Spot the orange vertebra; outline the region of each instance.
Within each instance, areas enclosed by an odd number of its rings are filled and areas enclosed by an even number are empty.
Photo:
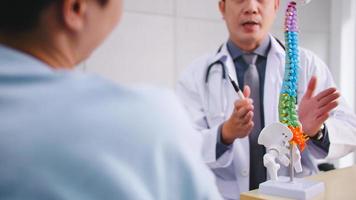
[[[293,135],[293,137],[291,141],[290,142],[298,145],[300,150],[303,151],[306,145],[306,140],[307,142],[308,138],[303,132],[301,129],[301,127],[296,127],[288,126],[288,128],[292,131]]]

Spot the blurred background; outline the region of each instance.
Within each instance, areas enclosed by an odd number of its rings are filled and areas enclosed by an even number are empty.
[[[120,25],[106,41],[94,54],[91,58],[80,65],[78,69],[90,72],[95,72],[120,84],[135,85],[145,83],[174,89],[175,83],[182,70],[190,64],[195,58],[209,52],[216,51],[220,44],[227,40],[227,31],[218,9],[218,0],[125,0],[124,5],[124,14]],[[341,92],[351,107],[355,111],[356,103],[355,99],[356,89],[356,69],[356,0],[312,0],[309,4],[298,8],[298,21],[300,29],[300,45],[313,51],[327,63]],[[281,5],[277,19],[271,32],[283,42],[283,31],[284,11],[288,0],[281,0]],[[333,163],[338,167],[344,167],[352,165],[356,162],[355,152]]]

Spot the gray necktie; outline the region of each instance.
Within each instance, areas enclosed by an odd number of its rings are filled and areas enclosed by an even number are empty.
[[[250,98],[252,98],[254,103],[253,102],[254,108],[254,114],[253,118],[254,126],[249,136],[250,150],[250,189],[254,189],[258,188],[259,184],[266,180],[266,170],[263,164],[263,157],[265,152],[265,148],[257,143],[258,137],[261,130],[261,108],[260,87],[259,76],[256,65],[257,55],[255,54],[247,54],[242,57],[249,66],[244,74],[244,85],[248,85],[251,90]]]

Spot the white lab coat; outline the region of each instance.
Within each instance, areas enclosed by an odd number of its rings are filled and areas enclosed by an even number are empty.
[[[220,191],[226,199],[238,199],[241,192],[249,191],[249,142],[248,137],[235,140],[231,148],[227,151],[218,159],[216,159],[216,148],[218,127],[230,116],[233,110],[234,102],[239,98],[235,92],[229,80],[222,79],[222,69],[221,65],[217,65],[213,66],[209,74],[209,80],[206,85],[205,78],[209,65],[223,56],[227,56],[226,64],[227,72],[234,81],[238,83],[233,61],[228,51],[225,43],[220,52],[214,52],[210,55],[202,57],[197,60],[183,72],[177,86],[177,92],[188,111],[196,127],[200,132],[203,138],[203,157],[216,176],[218,186]],[[330,142],[330,147],[328,155],[310,142],[302,157],[309,157],[303,164],[303,172],[298,176],[307,176],[317,171],[313,158],[338,158],[352,151],[356,146],[356,117],[341,97],[340,104],[332,113],[326,124],[328,130]],[[268,55],[265,77],[263,105],[264,103],[265,123],[266,126],[274,122],[278,121],[278,101],[284,75],[285,63],[285,51],[281,46],[271,35],[271,48]],[[301,100],[307,88],[308,83],[312,75],[316,75],[318,79],[317,83],[316,94],[324,89],[335,86],[333,79],[325,63],[311,52],[304,49],[300,49],[300,64],[301,68],[299,73],[298,102]],[[288,173],[286,169],[281,169],[280,174]]]

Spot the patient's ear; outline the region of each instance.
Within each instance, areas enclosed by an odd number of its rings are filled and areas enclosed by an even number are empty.
[[[75,32],[78,31],[82,30],[85,22],[85,17],[87,10],[87,0],[62,0],[61,13],[61,14],[63,18],[64,25],[69,29]]]
[[[219,6],[220,13],[222,14],[224,20],[225,16],[224,18],[225,14],[225,0],[220,0],[219,3],[218,7]]]

